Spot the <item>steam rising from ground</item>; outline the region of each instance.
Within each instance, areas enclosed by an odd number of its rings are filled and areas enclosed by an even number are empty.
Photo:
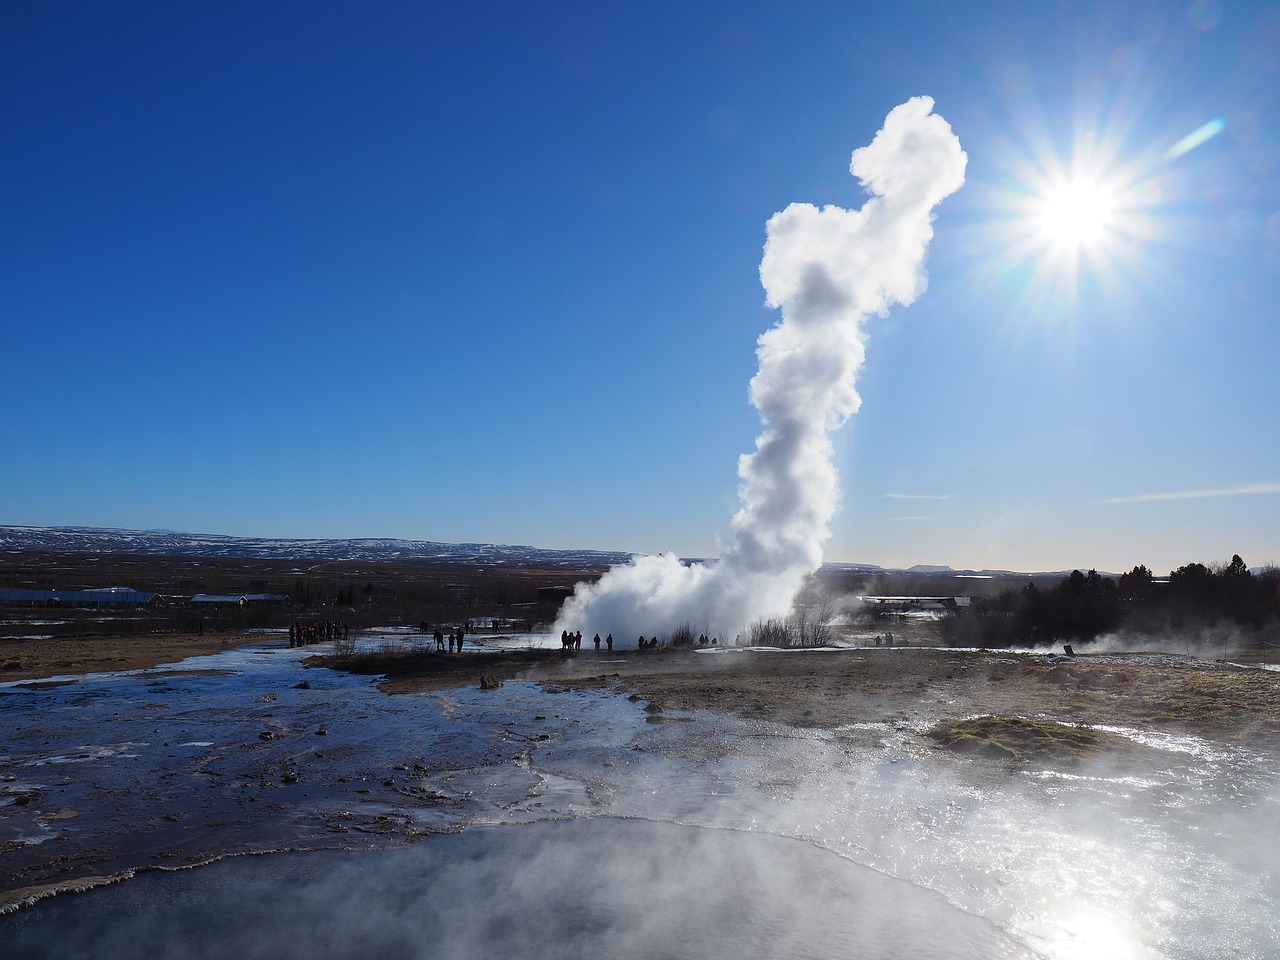
[[[438,836],[418,848],[377,854],[331,853],[225,861],[178,878],[150,875],[98,892],[84,901],[62,898],[0,924],[18,960],[62,960],[90,956],[109,960],[140,956],[234,960],[327,957],[378,957],[401,960],[511,956],[560,960],[585,957],[753,960],[850,956],[886,960],[925,956],[962,960],[1031,960],[1033,954],[988,921],[952,908],[941,895],[871,870],[804,843],[767,835],[598,818]]]
[[[754,452],[739,458],[741,507],[732,519],[730,536],[717,563],[685,565],[673,554],[642,556],[611,570],[596,584],[580,584],[562,610],[556,629],[611,632],[622,642],[687,623],[728,637],[759,617],[786,613],[806,576],[821,566],[830,523],[841,502],[830,437],[860,406],[855,380],[864,359],[864,323],[873,315],[884,316],[893,304],[910,304],[925,289],[924,255],[932,233],[933,207],[962,185],[967,158],[946,120],[932,113],[933,99],[918,96],[894,108],[870,145],[853,151],[850,169],[872,196],[858,211],[795,202],[769,219],[760,274],[768,306],[781,309],[783,318],[758,340],[759,370],[750,383],[750,396],[764,423]]]

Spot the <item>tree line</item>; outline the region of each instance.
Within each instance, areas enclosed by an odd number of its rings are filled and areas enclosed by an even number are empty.
[[[948,616],[942,627],[947,642],[959,646],[1002,647],[1033,646],[1046,643],[1085,642],[1106,634],[1205,636],[1220,627],[1250,637],[1255,644],[1280,641],[1280,568],[1269,566],[1253,573],[1238,554],[1229,563],[1211,566],[1192,562],[1172,571],[1167,579],[1158,579],[1142,564],[1114,580],[1095,571],[1075,571],[1051,588],[1038,587],[1033,583],[978,600]]]

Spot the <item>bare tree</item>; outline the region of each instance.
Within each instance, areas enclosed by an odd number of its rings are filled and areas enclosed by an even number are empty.
[[[834,639],[834,631],[831,625],[835,617],[834,606],[828,597],[819,597],[813,602],[805,604],[797,604],[788,620],[788,627],[792,645],[803,646],[820,646],[828,644]]]
[[[786,619],[779,617],[760,618],[750,625],[747,632],[747,644],[753,646],[767,646],[786,647],[791,645],[789,627]]]

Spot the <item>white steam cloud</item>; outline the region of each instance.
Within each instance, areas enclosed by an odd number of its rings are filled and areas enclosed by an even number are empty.
[[[580,583],[564,606],[555,628],[613,633],[622,644],[685,623],[729,637],[760,616],[787,613],[806,576],[821,567],[830,521],[840,507],[840,491],[830,437],[860,406],[855,380],[864,359],[864,325],[869,316],[884,316],[893,304],[910,304],[925,289],[924,255],[932,234],[933,207],[963,184],[967,158],[949,124],[933,112],[933,99],[919,96],[892,109],[871,144],[853,151],[850,170],[871,195],[860,210],[795,203],[769,219],[760,274],[768,305],[782,310],[781,320],[758,339],[759,370],[750,383],[750,396],[764,423],[754,452],[739,458],[740,504],[719,562],[685,565],[673,554],[642,556],[607,572],[596,584]]]

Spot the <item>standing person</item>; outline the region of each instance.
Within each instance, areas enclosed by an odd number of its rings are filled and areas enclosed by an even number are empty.
[[[457,652],[462,653],[465,632],[464,628],[460,627],[457,633]]]
[[[594,646],[597,653],[599,652],[601,643],[601,638],[598,632],[594,635],[593,642]]]
[[[439,627],[435,627],[433,637],[437,652],[444,652],[445,650],[444,636]]]
[[[582,638],[582,634],[580,630],[575,632],[574,643],[574,647],[575,651],[580,650],[581,646]]]
[[[606,637],[605,641],[607,646],[608,651],[612,652],[613,646],[613,638],[610,632]]]
[[[455,650],[455,635],[451,630],[448,635],[448,651],[451,655]]]

